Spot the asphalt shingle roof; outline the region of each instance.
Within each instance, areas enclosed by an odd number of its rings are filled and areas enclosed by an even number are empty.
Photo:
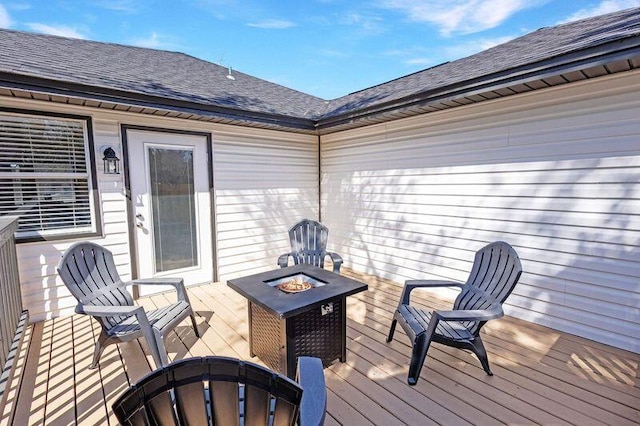
[[[23,32],[0,30],[0,72],[4,72],[124,91],[202,104],[270,114],[307,118],[317,117],[327,106],[322,99],[233,70],[234,81],[226,77],[230,70],[221,66],[181,53]]]
[[[640,38],[640,7],[539,30],[477,54],[396,79],[331,101],[325,100],[233,70],[234,80],[227,78],[227,68],[181,53],[7,30],[0,30],[0,82],[15,75],[35,79],[41,82],[53,81],[82,85],[98,93],[102,90],[111,90],[126,98],[126,93],[182,102],[204,106],[307,120],[321,120],[404,100],[425,93],[474,81],[487,80],[498,74],[521,69],[596,47],[610,44],[613,50],[616,44],[632,38]]]

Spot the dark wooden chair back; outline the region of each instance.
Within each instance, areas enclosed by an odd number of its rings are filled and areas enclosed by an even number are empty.
[[[122,425],[247,425],[294,425],[299,417],[303,391],[300,385],[287,377],[273,372],[262,366],[232,358],[209,356],[178,361],[153,372],[128,389],[113,405],[114,413]],[[323,413],[320,417],[320,423],[325,418]]]

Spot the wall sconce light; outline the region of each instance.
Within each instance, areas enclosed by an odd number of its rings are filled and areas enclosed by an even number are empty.
[[[106,147],[103,151],[104,174],[120,174],[119,165],[120,159],[116,155],[115,151],[110,147]]]

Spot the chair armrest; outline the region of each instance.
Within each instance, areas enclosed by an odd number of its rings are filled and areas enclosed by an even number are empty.
[[[333,272],[339,274],[340,268],[343,262],[342,258],[339,254],[331,252],[327,252],[326,254],[330,257],[333,264]]]
[[[288,260],[289,256],[292,256],[292,253],[287,253],[279,256],[277,263],[282,268],[284,268],[288,266]]]
[[[112,306],[92,305],[78,304],[75,309],[76,313],[102,317],[127,316],[136,315],[137,311],[141,310],[144,314],[144,309],[140,306]]]
[[[104,306],[79,304],[75,307],[77,313],[85,314],[102,317],[129,316],[135,315],[137,321],[141,332],[151,350],[157,369],[163,365],[162,359],[158,349],[157,342],[145,311],[142,306]]]
[[[497,306],[491,309],[479,310],[461,310],[439,311],[434,311],[433,314],[443,321],[486,321],[502,317],[505,314],[500,306]]]
[[[323,425],[326,411],[327,395],[322,362],[319,358],[311,357],[298,357],[297,380],[303,390],[299,421],[300,426],[310,426]]]
[[[414,289],[419,288],[426,288],[449,287],[463,287],[464,284],[459,282],[443,280],[406,280],[401,296],[400,300],[399,305],[405,305],[409,304],[410,300],[410,294]]]
[[[183,282],[183,278],[171,277],[165,278],[154,278],[136,279],[130,282],[132,284],[147,285],[170,285],[174,286],[178,285]]]
[[[166,278],[153,278],[137,279],[130,282],[129,284],[134,285],[170,285],[174,287],[177,293],[178,300],[185,301],[189,302],[185,289],[184,282],[182,278],[172,277]]]

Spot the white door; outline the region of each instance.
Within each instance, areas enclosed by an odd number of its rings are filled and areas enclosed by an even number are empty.
[[[135,218],[135,239],[137,255],[137,272],[139,278],[162,277],[182,277],[187,285],[209,282],[213,279],[212,216],[209,186],[207,140],[206,136],[155,132],[129,129],[127,132],[131,197]],[[164,286],[157,289],[141,286],[140,296],[168,289]]]

